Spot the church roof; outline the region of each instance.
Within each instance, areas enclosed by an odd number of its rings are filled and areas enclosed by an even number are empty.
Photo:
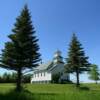
[[[52,66],[52,62],[50,60],[49,62],[39,65],[37,68],[38,71],[45,70],[46,70],[51,67],[52,67],[51,64]]]
[[[61,51],[57,50],[54,54],[53,60],[52,61],[48,61],[47,63],[40,64],[36,69],[35,71],[37,72],[38,71],[51,70],[55,65],[59,63],[63,63],[63,59],[61,55]]]

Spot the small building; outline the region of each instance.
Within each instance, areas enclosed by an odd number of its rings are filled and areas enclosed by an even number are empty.
[[[52,76],[58,74],[59,72],[60,76],[59,81],[64,80],[68,80],[68,78],[69,78],[67,73],[65,73],[64,65],[63,58],[61,55],[61,51],[57,50],[54,54],[53,60],[46,63],[41,64],[34,70],[33,75],[31,79],[31,83],[50,83],[52,80]]]

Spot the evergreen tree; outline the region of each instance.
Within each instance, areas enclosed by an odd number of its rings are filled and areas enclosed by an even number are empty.
[[[97,85],[97,81],[100,80],[99,76],[100,74],[99,73],[98,66],[94,64],[93,65],[92,63],[91,68],[88,74],[89,74],[89,78],[92,80],[94,80]]]
[[[15,22],[14,27],[12,30],[12,34],[7,37],[9,37],[11,41],[10,41],[6,43],[5,42],[5,47],[3,51],[2,49],[2,54],[1,59],[2,67],[8,69],[14,70],[17,71],[17,83],[16,87],[17,91],[21,91],[22,87],[21,83],[22,77],[23,70],[24,71],[28,69],[32,69],[32,68],[37,66],[38,65],[38,61],[40,61],[40,57],[39,48],[38,43],[37,45],[38,39],[36,38],[35,31],[35,30],[32,24],[31,17],[31,16],[28,9],[27,5],[26,4],[22,11],[20,15],[16,20],[16,24]]]
[[[90,63],[89,65],[88,58],[87,56],[86,58],[83,48],[80,46],[82,46],[78,40],[75,34],[73,34],[72,40],[70,44],[68,55],[68,58],[66,60],[67,63],[65,67],[67,72],[74,73],[75,71],[76,75],[76,81],[77,79],[76,86],[78,87],[80,85],[79,78],[80,73],[85,72],[83,71],[88,71],[89,69]]]

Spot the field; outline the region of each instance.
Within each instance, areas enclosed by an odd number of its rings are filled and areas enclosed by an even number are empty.
[[[96,85],[97,84],[82,84],[80,88],[78,90],[74,85],[64,84],[28,84],[24,85],[25,90],[24,91],[20,93],[16,93],[14,90],[15,86],[14,84],[0,84],[0,100],[100,100],[100,84]]]

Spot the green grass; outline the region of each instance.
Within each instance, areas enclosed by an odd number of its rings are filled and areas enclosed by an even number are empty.
[[[0,84],[0,100],[100,100],[100,84],[97,85],[93,84],[82,84],[80,88],[81,89],[78,89],[74,86],[76,85],[68,84],[28,84],[24,85],[25,90],[24,91],[20,93],[16,93],[13,89],[15,88],[15,85],[13,84]]]

